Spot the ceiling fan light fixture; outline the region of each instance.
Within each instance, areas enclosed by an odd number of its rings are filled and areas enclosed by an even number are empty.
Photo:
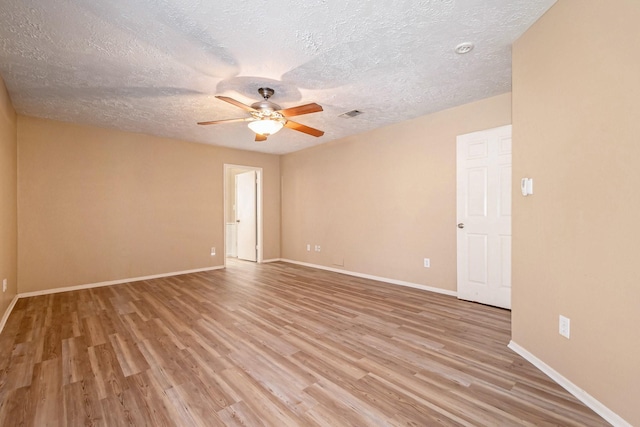
[[[256,120],[248,123],[248,126],[254,133],[266,136],[272,135],[276,133],[283,128],[284,124],[279,120],[275,120],[266,118],[264,119]]]

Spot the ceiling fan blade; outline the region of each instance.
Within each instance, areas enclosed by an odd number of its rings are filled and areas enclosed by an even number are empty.
[[[267,137],[261,134],[256,134],[255,141],[258,142],[262,142],[267,140]]]
[[[293,121],[287,120],[284,126],[288,128],[302,132],[313,136],[318,137],[324,135],[324,131],[319,130]]]
[[[207,125],[223,123],[243,122],[248,121],[254,120],[251,116],[246,118],[229,119],[223,120],[209,121],[201,122],[196,123],[199,125]]]
[[[277,111],[285,117],[290,117],[317,112],[323,111],[323,107],[316,103],[312,103],[303,105],[284,109]]]
[[[257,110],[232,98],[224,96],[214,96],[217,98],[224,101],[234,105],[246,111],[253,112],[257,111]]]

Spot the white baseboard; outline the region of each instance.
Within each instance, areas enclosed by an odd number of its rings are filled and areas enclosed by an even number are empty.
[[[276,258],[272,259],[262,260],[261,264],[262,263],[266,263],[279,262],[283,260],[279,258]]]
[[[565,389],[583,403],[615,427],[633,427],[626,421],[585,391],[573,383],[528,351],[513,341],[509,343],[508,347],[528,361]]]
[[[398,285],[408,287],[414,288],[436,293],[452,296],[457,296],[457,292],[429,286],[393,279],[355,272],[347,270],[335,268],[319,265],[287,259],[280,259],[280,261],[329,271],[352,276]]]
[[[4,315],[0,321],[0,333],[2,332],[9,317],[16,303],[19,298],[19,295],[15,295],[11,302],[5,311]]]
[[[18,297],[21,298],[44,295],[52,294],[56,293],[87,289],[91,288],[115,285],[145,280],[167,277],[199,272],[210,271],[224,268],[224,266],[214,266],[216,267],[211,267],[174,272],[131,278],[108,281],[80,285],[60,288],[56,288],[39,291],[27,292],[18,294]]]

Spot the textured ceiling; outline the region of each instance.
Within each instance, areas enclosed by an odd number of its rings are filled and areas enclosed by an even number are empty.
[[[286,153],[509,91],[511,87],[511,43],[551,6],[556,0],[244,0],[2,0],[0,11],[0,75],[4,78],[15,108],[21,114],[163,136],[268,153]],[[258,144],[244,122],[199,127],[195,122],[248,116],[240,109],[213,97],[225,94],[249,105],[260,98],[256,90],[264,85],[277,91],[271,100],[284,108],[312,102],[321,104],[325,111],[296,117],[296,121],[326,131],[319,139],[287,128]],[[475,43],[475,49],[467,55],[454,54],[454,46],[467,41]],[[355,108],[365,113],[348,120],[337,116]]]

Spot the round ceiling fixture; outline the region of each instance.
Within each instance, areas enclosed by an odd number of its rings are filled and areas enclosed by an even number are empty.
[[[459,54],[465,54],[470,52],[474,48],[474,44],[469,42],[459,43],[455,48],[455,52]]]

